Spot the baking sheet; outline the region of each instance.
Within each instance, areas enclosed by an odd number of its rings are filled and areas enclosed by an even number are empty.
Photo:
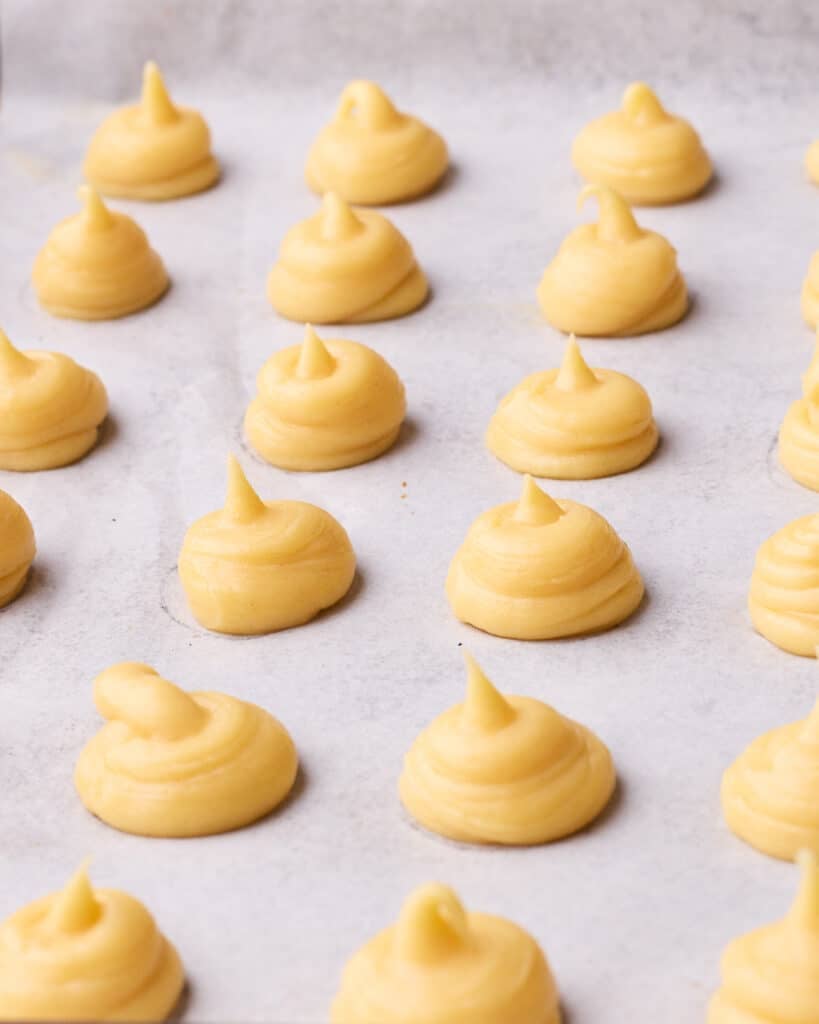
[[[40,554],[24,596],[0,615],[0,916],[60,885],[87,854],[96,883],[123,887],[145,901],[183,956],[191,986],[185,1021],[314,1024],[324,1020],[347,955],[394,918],[410,888],[429,879],[454,883],[468,906],[508,916],[536,935],[553,964],[569,1020],[612,1024],[659,1015],[669,1024],[701,1020],[727,940],[784,912],[796,886],[795,870],[756,853],[727,834],[717,790],[723,768],[759,732],[806,714],[816,695],[816,664],[782,653],[752,632],[744,604],[755,549],[775,528],[817,509],[817,496],[793,483],[775,463],[774,434],[812,352],[812,335],[800,321],[798,294],[810,255],[819,244],[819,193],[802,179],[803,150],[819,133],[818,9],[807,3],[548,4],[336,3],[114,3],[13,0],[2,5],[4,88],[0,127],[0,321],[17,344],[63,350],[102,375],[113,410],[99,449],[76,467],[0,479],[33,518]],[[598,481],[546,484],[551,493],[587,502],[609,518],[630,545],[649,590],[643,609],[623,627],[593,638],[535,645],[491,638],[454,621],[442,590],[448,562],[477,513],[516,496],[520,478],[488,455],[481,438],[496,403],[523,375],[559,362],[564,341],[540,320],[536,282],[563,235],[579,222],[568,145],[586,119],[615,105],[624,84],[637,75],[651,79],[669,105],[695,121],[718,167],[718,183],[695,204],[640,212],[639,219],[672,239],[695,300],[690,316],[675,329],[641,339],[585,342],[588,360],[637,376],[652,396],[663,439],[657,456],[633,474]],[[434,287],[429,306],[402,321],[324,331],[370,344],[394,364],[407,386],[410,420],[396,449],[374,463],[332,474],[287,474],[267,466],[246,449],[239,428],[257,370],[271,353],[301,337],[265,303],[264,280],[284,230],[316,208],[301,178],[305,150],[349,77],[379,77],[400,105],[429,119],[449,140],[456,168],[437,195],[389,212],[410,240]],[[292,730],[304,767],[297,794],[279,814],[235,834],[191,841],[146,840],[117,833],[86,814],[70,782],[76,753],[100,723],[91,702],[91,680],[106,665],[142,659],[185,687],[224,690],[269,707]],[[425,834],[404,817],[395,792],[403,751],[429,719],[462,697],[461,643],[469,647],[502,689],[539,696],[597,730],[613,751],[622,784],[614,808],[594,829],[550,847],[523,850],[472,849]],[[162,62],[177,100],[198,106],[207,115],[226,177],[216,191],[167,205],[115,203],[138,219],[165,260],[174,282],[168,297],[147,313],[109,324],[54,320],[38,309],[29,281],[30,264],[54,222],[73,212],[83,149],[101,115],[134,93],[147,57]],[[187,524],[223,500],[225,457],[233,451],[263,496],[313,500],[340,518],[356,547],[361,573],[350,599],[307,627],[263,638],[231,639],[202,632],[186,611],[173,566]]]

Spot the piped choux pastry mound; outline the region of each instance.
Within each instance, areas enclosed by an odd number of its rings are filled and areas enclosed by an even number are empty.
[[[611,756],[605,745],[586,727],[567,718],[548,705],[530,697],[504,696],[492,685],[475,661],[467,654],[468,679],[466,701],[442,713],[416,739],[405,758],[399,795],[410,814],[427,828],[449,838],[466,842],[527,845],[551,842],[584,828],[603,810],[614,790],[616,778]]]
[[[793,521],[767,539],[758,550],[752,575],[749,596],[749,610],[754,627],[770,641],[786,651],[807,657],[816,657],[816,649],[819,644],[819,515],[813,514]]]
[[[807,718],[775,729],[758,737],[725,772],[722,782],[722,803],[726,821],[734,833],[761,851],[775,857],[792,860],[800,849],[807,848],[819,855],[819,702]]]
[[[61,891],[28,904],[0,924],[0,1022],[24,1022],[161,1022],[167,1020],[179,1000],[184,984],[183,968],[176,950],[160,932],[150,912],[135,898],[117,889],[92,889],[84,869],[80,869]]]
[[[257,377],[258,394],[248,408],[245,419],[245,432],[254,449],[270,463],[284,469],[313,471],[338,469],[372,460],[390,448],[397,439],[406,411],[405,389],[392,367],[372,349],[353,341],[337,339],[323,341],[308,324],[302,344],[279,351],[263,366]]]
[[[819,328],[819,250],[812,256],[809,266],[808,272],[803,284],[801,296],[801,304],[802,314],[806,322],[814,329]]]
[[[106,670],[94,682],[95,704],[108,723],[83,749],[75,770],[75,786],[87,809],[118,830],[146,836],[181,837],[210,835],[242,827],[266,815],[282,802],[294,784],[298,767],[297,753],[289,734],[275,718],[260,707],[220,693],[208,692],[188,693],[163,678],[147,665],[123,662]]]
[[[107,394],[99,378],[66,355],[54,352],[32,351],[24,353],[16,349],[0,329],[0,469],[25,471],[49,469],[67,465],[80,459],[96,444],[100,426],[108,412]]]
[[[732,941],[725,950],[721,963],[722,985],[711,1001],[706,1024],[816,1024],[819,1007],[819,870],[815,854],[803,850],[799,857],[802,880],[796,899],[786,917],[780,921],[757,929]]]
[[[321,194],[331,190],[350,203],[365,205],[389,204],[415,198],[432,190],[446,173],[449,160],[446,144],[439,134],[417,118],[397,110],[389,98],[376,83],[362,80],[349,83],[343,91],[333,121],[323,128],[311,147],[306,164],[306,177],[309,187]]]
[[[332,323],[358,323],[391,319],[410,313],[425,301],[428,291],[427,281],[408,242],[386,217],[372,210],[354,210],[334,192],[326,192],[318,213],[293,227],[284,237],[277,260],[268,277],[267,296],[274,309],[287,319],[317,324]]]
[[[591,508],[569,500],[556,501],[539,489],[530,476],[525,476],[520,500],[493,507],[478,517],[452,561],[446,583],[447,596],[457,618],[493,635],[524,640],[545,640],[609,629],[629,617],[639,606],[645,589],[629,550],[608,522]]]
[[[679,321],[689,309],[685,282],[678,268],[676,250],[662,235],[638,226],[630,209],[621,195],[606,186],[589,185],[580,192],[580,206],[590,194],[598,198],[600,209],[599,222],[583,224],[568,235],[544,273],[538,289],[539,304],[548,322],[565,333],[590,336],[632,336],[664,329]]]
[[[150,62],[144,66],[142,94],[140,103],[119,109],[106,118],[94,134],[85,157],[84,173],[88,183],[105,195],[144,200],[167,200],[199,192],[212,186],[219,178],[219,166],[211,153],[211,143],[208,125],[197,111],[174,105],[156,63]]]
[[[306,623],[323,610],[337,603],[348,592],[355,574],[355,555],[345,530],[330,514],[314,505],[299,501],[283,500],[264,502],[254,491],[234,457],[230,457],[227,499],[224,508],[198,519],[186,533],[179,558],[179,574],[191,611],[201,625],[217,632],[245,635],[268,633]]]
[[[805,159],[805,169],[810,180],[815,184],[819,185],[819,139],[808,148]]]
[[[623,95],[621,108],[605,115],[586,125],[575,139],[572,149],[572,160],[576,169],[587,181],[616,189],[631,204],[644,205],[673,203],[696,196],[712,178],[712,165],[697,133],[688,121],[667,111],[647,84],[637,81],[628,86]]]
[[[109,210],[93,188],[85,186],[80,189],[83,211],[64,220],[55,227],[36,259],[33,270],[33,284],[41,305],[54,316],[85,320],[103,320],[119,318],[152,305],[164,294],[170,283],[161,259],[151,247],[143,230],[127,215]]]
[[[643,463],[656,448],[659,437],[649,397],[641,385],[628,376],[608,369],[589,368],[573,335],[567,345],[561,367],[529,375],[503,398],[489,425],[485,442],[495,456],[517,471],[557,479],[588,479],[626,472]]]
[[[0,490],[0,608],[10,604],[22,591],[27,581],[30,568],[36,553],[35,539],[32,525],[24,509],[5,491]]]
[[[791,404],[780,427],[778,452],[782,465],[796,481],[813,490],[819,491],[819,334],[810,367],[802,376],[802,397]]]
[[[504,918],[466,910],[450,887],[430,883],[416,890],[407,900],[396,924],[383,930],[354,954],[344,969],[340,989],[331,1009],[331,1024],[560,1024],[559,996],[553,975],[542,951],[530,934]]]

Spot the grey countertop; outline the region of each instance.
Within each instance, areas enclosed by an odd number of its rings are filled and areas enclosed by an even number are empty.
[[[192,986],[185,1021],[320,1024],[349,953],[395,916],[410,888],[429,879],[453,883],[469,906],[508,916],[535,934],[552,962],[571,1024],[701,1020],[727,940],[784,912],[796,887],[796,871],[737,842],[722,822],[718,794],[721,771],[757,733],[806,714],[816,696],[816,664],[782,653],[752,632],[744,605],[755,549],[768,534],[819,503],[776,466],[775,432],[812,353],[812,335],[799,317],[799,291],[811,252],[819,246],[819,192],[802,178],[803,150],[819,133],[818,9],[805,4],[589,4],[276,3],[74,4],[51,45],[62,3],[16,0],[3,7],[4,99],[0,123],[0,322],[19,345],[63,350],[101,374],[113,411],[100,448],[73,468],[0,479],[32,516],[40,553],[25,595],[0,615],[0,917],[61,884],[87,854],[96,883],[123,887],[145,901],[182,954]],[[633,374],[652,396],[663,442],[654,459],[631,475],[546,487],[600,510],[630,544],[649,591],[643,610],[621,628],[583,640],[530,644],[494,639],[455,622],[442,591],[448,562],[478,512],[516,496],[520,478],[489,455],[481,438],[499,398],[524,375],[559,362],[564,341],[542,321],[534,296],[539,276],[562,237],[593,209],[577,214],[569,141],[587,118],[615,106],[628,79],[651,79],[669,106],[693,119],[714,159],[719,179],[696,203],[637,213],[674,243],[695,302],[683,324],[653,337],[584,343],[589,362]],[[332,474],[286,474],[265,465],[246,448],[239,429],[258,368],[272,352],[301,338],[267,306],[263,282],[285,228],[317,207],[301,178],[306,148],[349,77],[376,76],[399,103],[433,122],[450,143],[455,171],[435,196],[390,211],[431,278],[433,301],[403,321],[324,331],[370,344],[393,363],[408,387],[409,423],[397,448],[374,463]],[[192,841],[145,840],[117,833],[86,814],[70,781],[77,752],[98,726],[90,682],[104,666],[143,659],[186,688],[221,689],[269,707],[291,730],[305,767],[297,795],[279,814],[235,834]],[[595,828],[549,847],[520,850],[460,848],[410,824],[395,796],[402,755],[420,728],[462,695],[462,642],[503,690],[536,695],[594,728],[613,751],[621,782],[617,804]],[[206,112],[226,175],[217,190],[169,205],[114,204],[135,216],[162,255],[175,284],[159,306],[121,322],[85,324],[53,319],[37,308],[29,280],[31,262],[55,221],[73,212],[83,149],[101,115],[136,91],[142,60],[153,55],[163,63],[175,97]],[[263,638],[231,639],[202,632],[186,611],[173,566],[187,524],[223,500],[225,456],[233,450],[264,497],[297,497],[323,505],[345,524],[358,554],[361,575],[348,601],[306,627]]]

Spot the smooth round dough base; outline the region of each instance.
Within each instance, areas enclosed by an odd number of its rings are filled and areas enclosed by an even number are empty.
[[[91,174],[86,167],[84,174],[88,183],[105,196],[146,201],[166,201],[202,192],[214,186],[219,180],[221,173],[220,165],[212,155],[183,173],[168,179],[137,184],[112,181]]]
[[[30,563],[18,569],[13,571],[0,579],[0,608],[7,606],[18,597],[23,590],[27,582],[30,569]]]
[[[165,294],[170,286],[170,280],[166,275],[164,280],[157,282],[156,286],[144,294],[126,303],[98,308],[91,309],[86,306],[72,306],[61,304],[54,304],[46,300],[38,292],[38,299],[42,308],[52,315],[62,318],[86,321],[99,321],[119,319],[149,308],[158,302]]]
[[[741,771],[735,762],[724,773],[721,790],[721,800],[725,820],[733,833],[756,849],[772,857],[793,862],[800,849],[809,849],[819,855],[819,829],[800,828],[788,822],[775,818],[749,806],[747,801],[735,793]]]
[[[799,446],[792,442],[789,437],[791,425],[789,421],[795,414],[792,408],[786,415],[780,434],[778,450],[779,460],[783,467],[795,481],[812,490],[819,492],[819,443],[816,451]]]
[[[320,196],[331,190],[335,192],[349,204],[360,206],[375,206],[396,204],[417,199],[434,191],[446,175],[448,168],[448,158],[445,146],[442,141],[444,167],[437,167],[426,176],[416,181],[413,187],[399,188],[389,187],[376,181],[372,183],[369,189],[359,191],[354,188],[339,187],[338,181],[330,185],[325,185],[317,168],[319,162],[312,149],[308,155],[305,171],[305,179],[310,190]]]
[[[749,610],[754,627],[765,638],[781,649],[800,656],[816,658],[816,648],[819,643],[819,616],[796,612],[774,611],[762,605],[753,598],[749,598]]]
[[[99,427],[94,427],[28,450],[0,452],[0,470],[30,472],[60,468],[78,461],[96,445],[99,434]]]
[[[713,167],[706,150],[700,150],[693,159],[678,167],[673,181],[666,176],[658,179],[633,168],[606,163],[602,160],[587,158],[581,151],[581,147],[575,146],[572,152],[572,161],[579,174],[588,182],[607,186],[616,190],[630,205],[645,206],[671,205],[691,199],[703,192],[713,177]],[[667,174],[668,169],[661,168]]]

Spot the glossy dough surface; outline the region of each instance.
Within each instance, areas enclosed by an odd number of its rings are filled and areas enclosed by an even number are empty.
[[[531,1024],[560,1024],[558,990],[544,954],[531,936],[508,920],[482,913],[466,911],[451,888],[432,883],[416,890],[405,903],[397,923],[381,932],[354,954],[344,969],[340,990],[331,1009],[331,1024]]]
[[[408,811],[425,827],[449,838],[466,842],[517,845],[541,844],[559,839],[584,827],[602,811],[613,793],[616,777],[609,749],[590,730],[532,697],[502,696],[468,655],[468,684],[466,700],[441,714],[418,736],[406,756],[400,783],[401,798]]]
[[[142,1024],[165,1021],[177,1004],[184,985],[183,968],[176,950],[161,934],[148,910],[129,894],[113,889],[92,889],[82,868],[62,891],[33,901],[0,924],[0,1022],[130,1022]]]
[[[186,533],[179,558],[179,573],[192,613],[204,627],[218,632],[247,635],[272,632],[306,623],[324,609],[338,602],[348,591],[355,575],[355,556],[346,532],[330,514],[309,503],[284,500],[263,502],[252,489],[235,458],[229,463],[229,485],[225,507],[198,519]]]
[[[352,210],[335,192],[327,192],[318,213],[292,228],[282,242],[277,261],[270,272],[267,285],[268,299],[276,311],[288,319],[312,323],[355,323],[384,320],[402,316],[418,308],[427,297],[428,285],[408,242],[386,217],[372,210]]]
[[[242,827],[269,813],[287,796],[297,775],[297,753],[288,732],[264,709],[218,692],[186,693],[143,664],[123,663],[105,670],[93,684],[98,711],[109,721],[81,752],[75,771],[75,785],[84,804],[92,813],[119,830],[146,836],[184,837],[215,834]]]
[[[806,322],[814,329],[819,328],[819,250],[812,256],[809,266],[808,271],[803,284],[801,296],[801,304],[802,314]]]
[[[96,444],[100,425],[107,415],[108,403],[106,391],[96,374],[80,366],[68,356],[53,352],[31,351],[24,353],[17,350],[0,329],[0,470],[43,470],[67,465],[83,457]]]
[[[254,449],[270,463],[285,469],[314,471],[338,469],[374,459],[392,446],[397,439],[406,410],[404,387],[393,368],[372,349],[352,341],[337,339],[323,341],[308,325],[303,343],[277,352],[257,374],[257,395],[248,408],[245,419],[245,432]]]
[[[520,500],[495,507],[477,517],[450,566],[445,589],[456,617],[493,635],[519,639],[550,639],[608,629],[629,617],[640,604],[645,588],[627,547],[604,518],[588,507],[569,500],[553,501],[526,476]]]
[[[20,594],[26,583],[30,567],[34,559],[36,551],[34,532],[28,516],[21,506],[5,491],[0,490],[0,608],[6,606]]]
[[[791,404],[780,427],[778,453],[783,466],[794,479],[812,490],[819,491],[819,341],[818,339],[812,362],[802,378],[802,397]]]
[[[107,320],[128,315],[151,305],[164,295],[170,281],[160,258],[150,247],[146,235],[133,219],[124,214],[109,210],[94,190],[87,186],[80,190],[85,207],[80,214],[65,219],[56,226],[36,258],[33,270],[33,284],[41,305],[55,316],[84,320]]]
[[[562,365],[559,369],[542,371],[528,376],[503,398],[489,425],[486,438],[487,446],[500,460],[519,472],[558,479],[588,479],[621,473],[634,468],[646,460],[657,446],[658,434],[649,397],[643,388],[630,377],[607,369],[591,369],[585,362],[573,336],[568,343]]]
[[[712,177],[711,162],[697,133],[688,121],[667,111],[654,93],[644,82],[630,84],[624,93],[620,109],[602,116],[585,126],[573,142],[572,155],[574,166],[587,181],[616,189],[628,202],[640,205],[673,203],[693,197],[703,189]]]
[[[209,128],[200,114],[194,110],[176,106],[169,97],[159,69],[152,61],[144,66],[141,103],[117,110],[102,122],[92,139],[84,162],[84,174],[89,184],[105,195],[146,200],[166,200],[202,191],[215,183],[219,177],[219,167],[212,155]]]
[[[398,111],[378,84],[366,81],[353,81],[343,90],[334,119],[321,131],[311,147],[306,164],[306,176],[309,187],[321,194],[331,190],[350,203],[365,205],[387,204],[417,197],[433,189],[446,172],[449,159],[446,145],[440,135],[416,117]]]

